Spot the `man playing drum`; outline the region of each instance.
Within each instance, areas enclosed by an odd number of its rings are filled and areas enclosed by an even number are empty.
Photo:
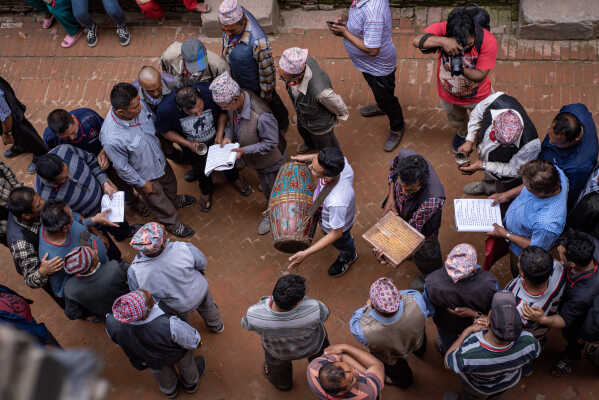
[[[247,166],[257,171],[259,180],[264,194],[268,200],[279,169],[286,159],[285,140],[280,136],[278,124],[267,103],[249,90],[241,90],[238,84],[231,77],[227,71],[215,79],[210,86],[214,102],[222,109],[228,112],[228,120],[222,141],[217,133],[216,142],[223,144],[239,141],[240,147],[231,151],[237,152],[237,160],[242,159]],[[259,224],[258,233],[262,236],[270,231],[270,218],[266,215]]]
[[[329,245],[333,245],[339,251],[339,255],[328,271],[330,276],[337,277],[343,275],[358,258],[355,248],[353,237],[350,232],[355,218],[355,194],[353,188],[354,173],[348,161],[339,148],[329,147],[323,149],[317,154],[293,156],[292,160],[310,163],[310,170],[314,178],[318,180],[314,194],[314,201],[321,203],[320,223],[325,235],[315,243],[305,250],[297,252],[289,258],[291,268],[301,263],[309,256],[323,249]],[[319,196],[322,191],[323,195]]]

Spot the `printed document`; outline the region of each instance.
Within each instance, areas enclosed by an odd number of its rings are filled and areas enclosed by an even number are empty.
[[[499,205],[491,206],[493,199],[454,199],[455,220],[457,231],[462,232],[489,232],[494,229],[493,224],[497,224],[503,227]]]
[[[109,211],[107,214],[107,218],[112,222],[119,223],[124,222],[125,208],[125,195],[123,191],[119,191],[113,194],[112,199],[106,194],[104,194],[101,200],[101,211],[103,212],[109,209]]]
[[[209,147],[207,159],[204,173],[207,177],[214,171],[220,171],[229,170],[233,168],[235,164],[237,153],[231,151],[240,147],[239,143],[230,143],[221,147],[220,144],[215,144]]]

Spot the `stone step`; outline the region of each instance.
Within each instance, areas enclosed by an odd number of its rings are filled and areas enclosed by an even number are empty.
[[[599,37],[599,0],[578,0],[574,1],[554,0],[520,0],[519,37],[526,39],[563,40],[586,40]]]
[[[263,29],[267,33],[278,33],[280,24],[280,12],[277,0],[240,0],[239,4],[251,12],[258,21]],[[205,3],[211,6],[211,12],[202,15],[202,30],[205,35],[209,37],[220,37],[222,33],[218,16],[218,8],[223,0],[205,0]]]

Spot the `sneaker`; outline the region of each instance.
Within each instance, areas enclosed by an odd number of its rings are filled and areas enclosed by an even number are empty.
[[[178,390],[176,387],[175,390],[173,392],[169,393],[165,393],[166,397],[169,399],[175,399],[178,395]]]
[[[175,203],[175,207],[178,209],[189,207],[195,204],[196,200],[193,196],[187,195],[177,195],[176,198]]]
[[[117,25],[117,27],[116,32],[121,46],[127,46],[130,42],[131,37],[130,33],[126,24],[122,24],[124,25]]]
[[[360,108],[359,111],[362,116],[367,118],[386,114],[375,104],[371,104]]]
[[[14,145],[11,146],[11,147],[7,149],[4,153],[4,157],[6,158],[10,158],[15,157],[25,152],[25,150],[18,146]]]
[[[402,131],[396,132],[390,131],[387,139],[384,145],[384,151],[389,152],[390,152],[396,148],[400,143],[403,137],[404,131],[405,130],[400,130]]]
[[[269,216],[265,216],[261,221],[258,227],[258,234],[260,235],[264,235],[270,232],[270,221]]]
[[[456,134],[453,139],[452,142],[452,152],[455,153],[453,154],[458,153],[458,149],[461,145],[465,143],[465,137],[460,136]]]
[[[178,223],[166,226],[167,231],[175,236],[183,238],[191,236],[195,234],[195,231],[190,227],[181,223]]]
[[[218,334],[223,332],[224,330],[224,323],[220,323],[222,324],[217,328],[215,329],[211,329],[211,332],[214,333]]]
[[[97,44],[98,39],[97,36],[97,26],[98,25],[94,24],[87,30],[86,42],[87,40],[87,45],[90,47],[95,47]]]
[[[468,184],[464,186],[463,190],[465,194],[472,195],[490,195],[496,192],[494,184],[489,182],[481,181],[476,181]]]
[[[199,385],[199,379],[203,374],[205,370],[206,366],[206,363],[204,357],[200,356],[199,356],[195,358],[195,362],[198,369],[199,376],[198,378],[198,382],[192,386],[188,386],[182,385],[183,391],[188,394],[192,394],[196,392],[197,392]]]
[[[358,258],[358,254],[354,252],[354,257],[348,261],[341,261],[339,256],[335,261],[330,267],[328,271],[329,275],[335,278],[344,275],[348,271],[351,266]]]

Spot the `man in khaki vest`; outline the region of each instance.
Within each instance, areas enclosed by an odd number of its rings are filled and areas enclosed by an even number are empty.
[[[383,277],[375,281],[370,287],[369,300],[365,306],[355,311],[350,320],[350,331],[359,342],[368,348],[371,353],[383,362],[385,371],[385,383],[392,384],[404,389],[413,384],[413,373],[406,360],[407,356],[412,353],[422,358],[426,349],[425,320],[429,315],[424,298],[417,290],[405,290],[399,291],[390,279]]]
[[[238,142],[240,147],[232,150],[237,153],[237,160],[241,160],[250,168],[256,170],[267,203],[279,169],[285,161],[286,157],[284,137],[280,136],[278,124],[267,103],[251,91],[247,90],[241,90],[239,85],[231,77],[227,71],[216,78],[210,86],[214,102],[218,104],[220,108],[227,111],[228,121],[225,130],[217,132],[215,142],[223,144]],[[270,231],[270,224],[269,217],[265,216],[261,221],[258,228],[258,234],[263,235]]]

